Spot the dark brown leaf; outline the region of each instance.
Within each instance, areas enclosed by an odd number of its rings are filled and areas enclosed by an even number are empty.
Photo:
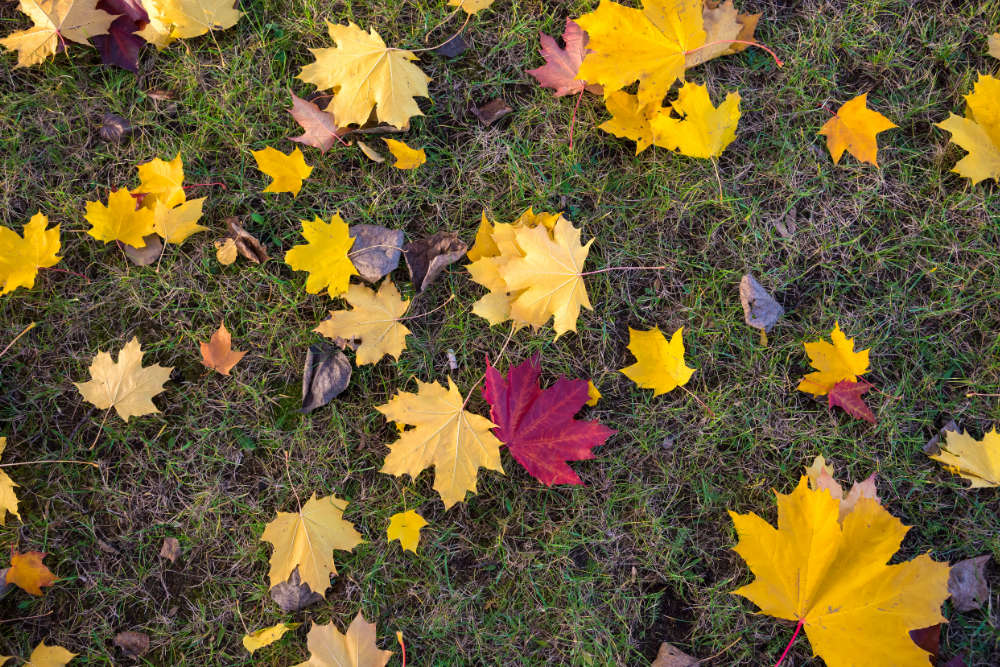
[[[301,582],[297,566],[287,581],[278,584],[269,590],[272,599],[282,610],[290,612],[298,611],[323,600],[323,596],[312,591],[308,585]]]
[[[225,219],[229,230],[229,236],[233,238],[240,255],[257,264],[263,263],[269,259],[267,251],[264,245],[255,237],[247,232],[239,223],[239,219],[235,217],[230,217]]]
[[[746,323],[750,326],[769,332],[784,313],[784,309],[760,284],[752,275],[747,274],[743,276],[739,286],[740,299],[743,309]]]
[[[971,611],[980,608],[989,596],[989,586],[985,577],[985,568],[990,558],[990,554],[986,554],[959,562],[951,566],[948,588],[955,609],[961,612]]]
[[[447,58],[453,58],[462,54],[468,49],[468,45],[460,33],[456,35],[434,50],[435,53]]]
[[[146,94],[151,98],[158,101],[171,101],[177,99],[177,95],[172,91],[164,89],[154,89],[147,92]]]
[[[110,26],[107,34],[94,36],[91,41],[101,54],[103,63],[115,65],[136,73],[139,67],[137,62],[139,51],[146,41],[135,33],[149,23],[149,16],[139,0],[98,0],[96,8],[118,17]]]
[[[308,413],[327,404],[348,386],[352,372],[350,363],[343,352],[324,342],[309,347],[305,361],[302,390],[303,396],[301,413]]]
[[[164,539],[159,553],[160,557],[167,559],[175,563],[181,552],[179,541],[173,537],[168,537]]]
[[[404,257],[411,276],[411,280],[418,291],[422,292],[430,285],[447,266],[458,260],[466,253],[468,246],[458,238],[457,234],[450,232],[441,232],[430,237],[406,244],[403,248]]]
[[[495,98],[484,105],[472,108],[473,114],[485,125],[491,125],[513,111],[513,109],[501,98]]]
[[[940,623],[933,626],[912,630],[909,633],[915,644],[932,655],[932,659],[936,659],[939,654],[940,646]]]
[[[121,248],[130,261],[139,266],[147,266],[153,264],[159,258],[163,251],[163,244],[160,238],[157,234],[151,234],[144,237],[146,244],[143,248],[138,248],[119,242]]]
[[[144,655],[149,649],[150,640],[147,634],[131,631],[125,631],[117,634],[113,641],[114,645],[121,649],[127,655],[133,657],[138,657]]]
[[[102,124],[99,130],[99,136],[105,141],[113,143],[119,143],[129,138],[133,132],[134,128],[128,120],[114,113],[106,113],[102,119]]]
[[[350,255],[351,260],[363,280],[374,283],[397,268],[399,263],[404,235],[403,230],[393,230],[377,225],[360,224],[349,227],[350,236],[355,238]]]

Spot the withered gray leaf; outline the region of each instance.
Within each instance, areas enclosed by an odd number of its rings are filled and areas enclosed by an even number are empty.
[[[743,309],[746,323],[751,326],[769,332],[784,313],[784,309],[760,284],[752,275],[747,274],[742,277],[739,288],[740,299]]]
[[[157,234],[151,234],[144,237],[146,244],[144,248],[138,248],[119,242],[121,248],[130,261],[139,266],[147,266],[153,264],[159,258],[163,251],[163,244],[160,238]]]
[[[991,556],[987,554],[958,562],[951,566],[948,584],[948,588],[954,607],[961,612],[971,611],[980,608],[989,596],[989,587],[985,577],[985,568]]]
[[[144,655],[149,649],[150,640],[147,634],[131,631],[125,631],[117,634],[113,641],[114,645],[121,649],[126,654],[133,657],[138,657]]]
[[[662,642],[656,657],[649,667],[696,667],[700,661],[696,659],[670,644],[666,642]]]
[[[159,553],[160,557],[165,558],[174,563],[181,553],[179,541],[173,537],[168,537],[164,539]]]
[[[419,292],[424,291],[439,275],[447,266],[461,258],[467,251],[468,247],[454,232],[441,232],[430,237],[406,244],[403,248],[404,257],[411,276],[411,280]]]
[[[350,252],[350,258],[361,277],[366,281],[374,283],[397,268],[399,263],[404,235],[403,230],[391,230],[383,226],[363,224],[351,225],[348,232],[355,240]]]
[[[130,137],[134,130],[133,125],[126,119],[114,113],[105,113],[102,119],[102,124],[99,130],[99,135],[104,141],[114,143],[120,143]]]
[[[272,599],[282,610],[290,612],[298,611],[323,600],[323,596],[313,592],[307,584],[301,582],[297,566],[287,581],[278,584],[270,589],[269,593]]]
[[[437,54],[449,58],[453,58],[459,56],[468,49],[468,45],[460,33],[456,35],[433,51]]]
[[[499,120],[514,110],[501,98],[496,98],[481,106],[474,106],[472,109],[473,114],[485,125],[489,126]]]
[[[341,351],[326,343],[319,343],[309,347],[305,361],[302,390],[302,413],[308,413],[327,404],[348,386],[352,372],[350,362]]]
[[[229,230],[229,235],[234,241],[238,251],[242,256],[251,261],[258,264],[268,260],[269,256],[265,247],[258,239],[249,233],[241,226],[237,217],[230,217],[225,219]]]
[[[925,454],[930,455],[936,455],[941,454],[940,443],[946,432],[950,431],[958,433],[959,429],[955,420],[950,420],[924,445],[922,449]]]

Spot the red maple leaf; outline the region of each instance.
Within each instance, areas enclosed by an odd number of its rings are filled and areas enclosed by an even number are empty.
[[[92,41],[101,53],[103,63],[115,65],[133,72],[138,72],[138,52],[146,42],[135,33],[149,23],[149,17],[139,0],[99,0],[96,7],[118,17],[110,26],[108,34],[95,36]]]
[[[603,90],[602,86],[595,84],[588,85],[585,81],[574,79],[587,52],[586,45],[589,40],[587,33],[572,19],[567,19],[563,37],[566,48],[560,48],[556,40],[544,33],[540,33],[541,48],[540,52],[547,64],[525,72],[537,80],[544,87],[554,89],[556,97],[580,93],[585,89],[595,94],[601,94]]]
[[[543,390],[539,383],[540,367],[537,355],[510,369],[506,378],[487,361],[486,376],[483,395],[491,407],[491,420],[498,426],[493,433],[507,446],[512,456],[536,479],[547,485],[583,483],[566,462],[595,458],[592,449],[603,444],[615,431],[595,421],[576,420],[574,416],[588,400],[588,381],[560,377],[553,386]]]
[[[862,395],[874,386],[866,381],[854,382],[845,379],[835,385],[828,393],[828,404],[831,409],[835,406],[840,407],[852,416],[876,424],[876,417],[862,399]]]

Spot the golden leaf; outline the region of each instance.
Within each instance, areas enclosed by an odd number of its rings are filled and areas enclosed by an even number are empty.
[[[122,188],[109,193],[107,207],[99,201],[87,201],[85,219],[92,225],[87,233],[94,238],[105,243],[116,240],[139,249],[147,246],[144,237],[154,232],[154,215],[152,209],[144,207],[137,208],[136,200],[127,189]]]
[[[838,163],[845,150],[862,162],[867,162],[877,166],[877,134],[884,131],[898,126],[883,115],[867,108],[867,93],[855,97],[842,105],[833,117],[824,124],[818,133],[827,137],[827,145],[833,159],[834,165]]]
[[[387,279],[377,292],[362,285],[350,285],[344,299],[353,307],[351,311],[330,311],[330,318],[321,323],[313,330],[331,339],[360,340],[356,360],[357,365],[374,364],[388,354],[396,360],[406,347],[406,337],[411,332],[398,320],[405,314],[410,302],[402,299],[394,284]]]
[[[678,93],[678,98],[671,106],[679,118],[672,117],[664,108],[652,117],[650,123],[655,144],[691,157],[707,159],[720,156],[727,146],[735,139],[740,113],[740,97],[738,93],[728,93],[725,100],[717,107],[713,107],[706,86],[690,83],[683,84]]]
[[[11,557],[11,564],[6,576],[6,583],[15,584],[31,595],[39,596],[43,594],[41,587],[47,587],[55,584],[56,578],[42,561],[46,554],[35,551],[30,551],[22,554],[14,552]]]
[[[147,195],[143,199],[143,206],[151,209],[156,201],[162,202],[166,206],[172,208],[184,202],[187,197],[182,186],[184,178],[183,162],[179,151],[175,158],[169,162],[156,158],[146,163],[138,165],[137,169],[140,180],[140,186],[133,192]]]
[[[308,243],[295,246],[285,253],[285,261],[293,270],[309,272],[309,276],[306,282],[306,291],[311,294],[316,294],[326,287],[331,298],[347,292],[350,276],[359,274],[350,259],[349,252],[354,243],[354,237],[349,236],[349,228],[338,213],[334,213],[330,223],[325,223],[318,217],[311,221],[302,220],[303,235]]]
[[[39,269],[54,266],[62,259],[57,255],[61,248],[59,224],[47,230],[48,218],[39,211],[25,224],[22,232],[23,237],[10,229],[0,226],[0,288],[0,295],[10,293],[20,287],[33,288]]]
[[[169,378],[173,367],[163,367],[157,364],[147,367],[141,365],[143,352],[136,336],[120,350],[116,363],[108,352],[99,352],[90,366],[91,380],[83,383],[74,383],[84,398],[102,411],[114,407],[119,416],[127,422],[133,416],[140,416],[159,412],[151,398],[164,391],[163,385]]]
[[[387,530],[387,538],[390,542],[394,540],[399,540],[403,550],[410,550],[416,553],[420,538],[420,530],[427,525],[427,521],[413,510],[397,513],[392,516]]]
[[[20,485],[15,482],[2,470],[0,470],[0,526],[4,526],[8,512],[19,519],[21,518],[17,508],[18,502],[14,489]],[[0,456],[6,448],[7,441],[7,437],[0,437]]]
[[[657,326],[647,331],[635,330],[629,327],[630,339],[628,348],[636,358],[636,363],[620,370],[640,387],[654,390],[654,396],[666,393],[686,384],[696,370],[686,366],[684,358],[683,327],[679,328],[668,342]]]
[[[384,667],[392,655],[392,651],[379,650],[376,645],[376,625],[365,620],[360,611],[348,628],[345,635],[337,630],[332,621],[325,625],[318,625],[314,622],[307,636],[307,643],[311,655],[309,660],[294,667],[333,667],[341,665],[355,667]]]
[[[18,8],[35,23],[32,28],[14,33],[0,40],[0,45],[9,50],[19,52],[16,67],[32,66],[44,61],[68,41],[85,44],[94,36],[107,34],[111,24],[117,17],[96,8],[97,0],[21,0]]]
[[[799,383],[798,390],[818,396],[827,394],[838,383],[845,380],[856,382],[858,377],[869,370],[869,350],[854,352],[854,338],[848,339],[839,328],[839,321],[831,332],[832,344],[822,340],[804,344],[805,350],[810,359],[812,367],[818,372],[809,373]]]
[[[33,651],[24,667],[63,667],[78,655],[58,646],[48,646],[42,641]]]
[[[961,433],[949,430],[945,431],[946,437],[945,443],[940,445],[941,452],[929,457],[941,463],[952,472],[971,482],[970,488],[1000,487],[1000,435],[995,428],[985,434],[982,440],[976,440],[965,431]]]
[[[950,113],[949,118],[936,125],[952,134],[951,141],[966,150],[969,154],[956,164],[952,171],[972,180],[973,184],[991,178],[1000,182],[1000,79],[981,73],[972,93],[965,96],[967,105],[965,118]]]
[[[303,180],[309,177],[313,168],[306,163],[303,154],[299,148],[295,148],[287,155],[269,146],[259,151],[252,151],[259,170],[274,179],[262,192],[278,193],[287,192],[297,196],[302,186]]]
[[[279,640],[289,631],[299,627],[302,623],[281,623],[276,625],[260,629],[244,636],[242,640],[242,644],[251,655],[256,651],[273,643]]]
[[[152,206],[153,215],[153,230],[167,242],[174,244],[182,244],[190,235],[203,231],[208,231],[207,227],[197,224],[203,214],[203,205],[205,197],[186,201],[177,206],[170,208],[157,199]]]
[[[425,163],[426,161],[426,152],[422,149],[413,149],[403,142],[390,139],[384,139],[391,153],[395,156],[396,160],[393,166],[398,169],[405,170],[413,169]]]

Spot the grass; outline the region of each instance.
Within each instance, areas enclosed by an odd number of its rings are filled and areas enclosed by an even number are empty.
[[[925,553],[949,561],[1000,551],[995,491],[971,491],[919,451],[924,442],[952,417],[979,436],[1000,420],[998,399],[1000,376],[1000,192],[994,182],[973,187],[949,170],[962,153],[933,124],[960,110],[978,72],[995,72],[999,65],[985,56],[985,37],[1000,25],[999,2],[742,0],[740,10],[764,13],[757,36],[786,60],[782,70],[758,50],[712,61],[692,73],[717,99],[737,88],[743,98],[739,135],[720,160],[722,202],[711,163],[651,149],[635,157],[633,145],[595,129],[606,115],[598,98],[582,100],[572,150],[567,145],[573,99],[555,99],[522,73],[539,64],[536,37],[593,8],[590,1],[501,0],[469,25],[470,51],[454,61],[423,53],[419,63],[432,78],[430,97],[405,140],[428,151],[429,163],[406,174],[368,161],[357,150],[304,151],[316,171],[299,196],[265,195],[250,150],[293,146],[288,90],[312,92],[293,78],[315,47],[328,46],[324,20],[375,27],[391,45],[415,48],[449,10],[438,0],[255,0],[235,29],[143,54],[141,76],[98,66],[96,52],[76,47],[36,68],[15,71],[7,53],[0,76],[0,223],[17,229],[39,208],[63,228],[63,267],[87,277],[45,271],[35,288],[0,298],[0,349],[33,320],[39,324],[0,359],[0,433],[10,438],[4,461],[82,459],[102,466],[41,465],[14,467],[23,518],[0,529],[0,549],[42,550],[60,581],[40,599],[15,590],[0,599],[0,652],[26,657],[40,639],[81,653],[75,664],[112,664],[122,659],[110,641],[119,630],[145,631],[152,643],[142,665],[251,664],[239,641],[245,632],[284,620],[348,623],[359,609],[378,624],[379,645],[398,652],[393,633],[402,630],[411,664],[646,664],[663,640],[717,665],[773,665],[794,629],[727,593],[751,578],[738,556],[727,509],[775,518],[772,488],[788,492],[812,457],[822,452],[848,481],[878,471],[881,499],[910,529],[899,558]],[[503,365],[541,351],[547,382],[560,374],[595,379],[605,399],[585,413],[619,430],[593,461],[574,464],[587,486],[543,488],[504,454],[505,475],[482,472],[477,495],[445,513],[427,472],[414,481],[378,473],[395,429],[372,408],[420,380],[445,380],[449,348],[458,356],[457,384],[467,392],[507,335],[469,312],[480,291],[457,264],[416,302],[414,312],[427,312],[456,295],[441,311],[407,323],[414,333],[401,360],[357,369],[349,389],[325,409],[298,415],[302,363],[315,326],[334,302],[304,293],[304,279],[279,260],[299,239],[299,219],[341,211],[346,220],[404,229],[409,239],[448,229],[471,241],[482,208],[506,222],[528,207],[563,211],[595,241],[588,267],[665,264],[661,272],[609,272],[587,279],[594,310],[556,343],[549,329],[515,335]],[[208,232],[168,251],[160,267],[137,268],[84,233],[83,202],[136,183],[135,165],[182,152],[189,182],[223,182],[226,188],[205,188]],[[300,496],[334,493],[352,503],[346,514],[368,541],[351,553],[336,552],[338,575],[323,604],[285,615],[268,599],[263,525],[296,503],[288,478]],[[801,343],[824,336],[836,321],[871,354],[877,426],[849,419],[794,389],[807,364]],[[97,350],[116,350],[136,334],[147,351],[146,361],[175,367],[156,414],[125,423],[88,406],[75,390]],[[680,390],[655,399],[623,377],[629,328],[685,329],[688,363],[698,370],[688,387],[711,411]],[[881,135],[880,170],[846,158],[834,167],[817,132],[832,108],[862,92],[900,128]],[[1000,658],[994,596],[982,610],[959,614],[946,602],[941,654],[965,654],[968,666],[995,665]],[[743,322],[735,286],[748,270],[775,292],[788,311],[765,347]],[[219,266],[212,245],[230,215],[240,216],[277,258],[261,266]],[[222,320],[248,355],[228,379],[204,370],[196,350]],[[430,522],[416,557],[385,541],[388,517],[415,508]],[[307,624],[256,655],[253,662],[286,666],[306,659]],[[139,129],[131,143],[107,145],[96,134],[103,113],[121,113]],[[482,127],[467,110],[500,95],[516,110],[496,126]],[[0,9],[0,35],[29,25],[10,3]],[[167,535],[179,538],[183,555],[172,565],[156,555]],[[800,637],[787,664],[822,665]],[[407,296],[413,292],[402,268],[393,277]],[[797,225],[787,240],[773,226],[781,221]],[[173,91],[175,102],[150,98],[153,89]],[[444,40],[458,18],[430,37]]]

